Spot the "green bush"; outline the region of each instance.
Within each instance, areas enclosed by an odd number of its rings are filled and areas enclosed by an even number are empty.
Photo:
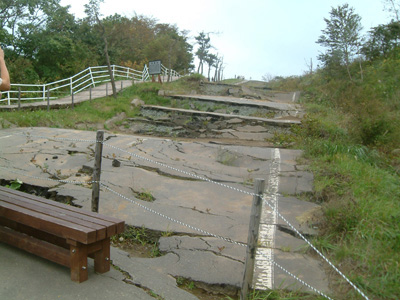
[[[195,74],[191,74],[190,76],[186,76],[182,78],[183,81],[190,82],[201,82],[199,81],[204,80],[207,78],[202,75],[197,73],[193,73]]]

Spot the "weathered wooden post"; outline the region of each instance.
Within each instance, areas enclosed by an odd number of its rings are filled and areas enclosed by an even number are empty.
[[[92,100],[92,86],[89,87],[90,101]]]
[[[104,131],[98,130],[96,136],[95,158],[93,173],[92,195],[92,199],[91,208],[93,212],[98,212],[99,207],[100,185],[101,166],[102,158],[103,143],[104,137]]]
[[[240,296],[240,300],[246,300],[248,292],[252,287],[253,276],[254,272],[255,258],[258,240],[259,229],[262,207],[262,195],[264,191],[265,183],[265,179],[255,179],[255,194],[253,198],[252,208],[251,212],[248,237],[246,254],[245,267],[242,285]]]
[[[72,108],[74,108],[74,94],[73,90],[71,95],[72,103]]]

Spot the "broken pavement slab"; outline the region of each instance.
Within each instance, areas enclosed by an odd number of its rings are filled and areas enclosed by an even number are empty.
[[[267,99],[263,100],[258,100],[242,98],[235,97],[229,96],[220,96],[198,95],[175,95],[174,98],[179,99],[190,99],[197,100],[198,104],[198,100],[211,102],[215,102],[221,104],[233,105],[246,106],[254,107],[259,109],[268,109],[276,113],[284,114],[298,117],[304,114],[303,110],[300,105],[290,101],[280,102],[271,101]]]
[[[264,178],[268,182],[275,148],[220,145],[198,142],[187,143],[169,139],[106,134],[104,148],[101,181],[108,187],[123,195],[122,197],[102,187],[100,198],[100,212],[123,219],[129,225],[148,228],[160,232],[171,232],[172,236],[160,239],[160,248],[166,255],[159,258],[119,258],[125,261],[134,261],[157,270],[161,276],[168,278],[179,276],[211,286],[219,286],[239,288],[243,270],[245,246],[233,244],[227,245],[225,241],[211,237],[204,237],[208,232],[243,243],[247,241],[248,228],[252,196],[246,193],[252,193],[251,184],[255,178]],[[91,176],[82,171],[90,168],[93,160],[95,132],[45,128],[20,128],[0,131],[0,146],[1,158],[0,179],[12,180],[19,176],[24,182],[34,185],[45,185],[60,196],[69,197],[84,209],[90,209],[91,190],[89,185],[74,185],[68,181],[89,181]],[[297,251],[302,247],[301,240],[290,234],[283,224],[277,227],[274,250],[284,265],[286,256],[290,263],[290,269],[301,275],[308,284],[326,288],[325,276],[318,260]],[[297,158],[302,152],[280,149],[281,163],[279,193],[309,191],[312,187],[312,176],[297,165]],[[316,205],[298,200],[294,197],[283,197],[279,195],[279,211],[290,219],[301,232],[309,234],[304,224],[298,218],[309,210],[313,210]],[[116,259],[116,265],[123,270],[128,270],[132,277],[141,276],[138,284],[152,289],[145,276],[135,274],[133,265],[118,264]],[[303,271],[302,256],[307,262],[312,259],[319,268],[313,269],[313,278]],[[142,190],[149,191],[155,198],[155,202],[148,202],[137,199],[134,193]],[[64,183],[50,180],[61,166]],[[120,167],[113,167],[112,162],[117,158],[121,163]],[[30,161],[36,155],[41,163]],[[24,173],[35,177],[23,177]],[[43,168],[45,163],[48,165],[44,173]],[[29,132],[29,137],[20,134]],[[191,226],[186,228],[181,222]],[[277,277],[276,284],[281,279]],[[176,289],[171,287],[171,293]],[[19,175],[10,171],[17,171]]]

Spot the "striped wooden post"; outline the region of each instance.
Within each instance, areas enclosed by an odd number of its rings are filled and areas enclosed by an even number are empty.
[[[248,238],[246,254],[245,268],[240,296],[240,300],[246,300],[247,298],[248,291],[252,289],[252,285],[254,272],[255,259],[258,240],[259,229],[262,209],[262,195],[264,191],[265,183],[265,179],[255,179],[255,194],[253,198],[253,201],[250,219]]]

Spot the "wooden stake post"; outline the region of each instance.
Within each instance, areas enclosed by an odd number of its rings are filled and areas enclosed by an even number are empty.
[[[246,256],[245,267],[242,285],[240,296],[240,300],[246,300],[248,291],[252,289],[252,284],[254,272],[255,258],[258,240],[259,229],[262,207],[262,195],[264,191],[265,183],[265,179],[255,179],[255,196],[253,197],[253,201],[250,219],[248,238]]]
[[[98,212],[99,204],[100,184],[101,166],[102,158],[102,154],[104,135],[104,131],[99,130],[98,132],[97,130],[96,140],[95,155],[95,159],[93,172],[92,197],[92,201],[91,206],[92,212]]]

